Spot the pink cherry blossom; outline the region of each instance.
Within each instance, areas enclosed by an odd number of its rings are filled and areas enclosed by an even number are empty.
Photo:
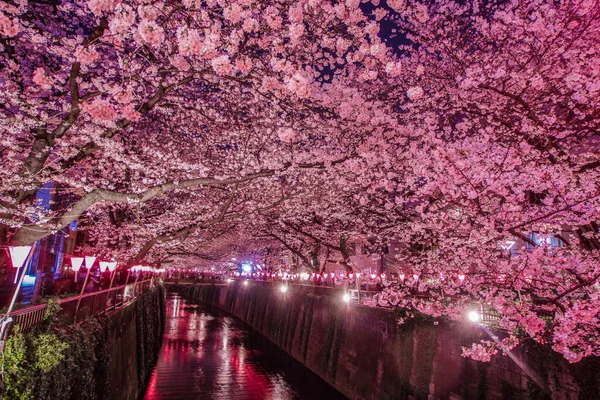
[[[112,105],[108,101],[98,98],[91,101],[81,104],[81,109],[85,112],[89,114],[93,117],[103,121],[112,121],[116,119],[116,113]]]

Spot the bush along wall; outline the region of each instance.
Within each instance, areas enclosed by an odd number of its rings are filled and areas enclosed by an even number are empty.
[[[97,316],[88,319],[79,324],[64,325],[58,315],[60,308],[56,300],[50,300],[43,322],[30,332],[23,334],[16,325],[10,338],[6,341],[2,363],[2,379],[0,389],[0,399],[13,400],[109,400],[111,391],[109,367],[111,360],[110,354],[112,322],[109,316]],[[144,372],[139,381],[145,384],[157,356],[165,320],[164,291],[161,286],[142,295],[136,302],[136,327],[138,343],[138,370]]]

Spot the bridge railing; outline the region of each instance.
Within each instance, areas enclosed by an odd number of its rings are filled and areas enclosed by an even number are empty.
[[[112,312],[130,303],[138,295],[155,286],[157,279],[149,279],[139,282],[90,293],[83,294],[80,300],[79,296],[75,296],[58,300],[61,309],[58,314],[59,318],[68,323],[74,323],[78,321],[83,321],[86,317]],[[47,304],[40,304],[13,311],[10,315],[13,320],[13,325],[19,325],[21,331],[26,333],[42,322],[46,311]],[[0,320],[4,318],[5,315],[0,315]]]

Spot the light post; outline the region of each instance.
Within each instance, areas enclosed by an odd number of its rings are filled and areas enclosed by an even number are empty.
[[[110,289],[112,289],[113,284],[116,273],[117,262],[116,261],[112,261],[107,264],[107,267],[111,274],[111,278],[109,287],[108,289],[107,300],[105,304],[105,314],[108,307],[108,299],[110,295]],[[116,302],[116,297],[115,299],[115,304]]]
[[[76,322],[77,314],[81,301],[82,296],[85,290],[89,277],[92,267],[97,257],[93,256],[85,256],[85,265],[87,269],[87,271],[86,275],[78,300],[75,311],[74,320],[74,322]]]
[[[19,270],[30,262],[32,254],[37,244],[35,242],[33,246],[13,246],[9,247],[9,254],[13,267],[17,268],[17,272],[15,278],[19,275]],[[13,308],[19,293],[25,274],[25,268],[23,268],[23,272],[20,277],[18,284],[15,289],[11,302],[7,311],[0,321],[0,351],[4,351],[4,342],[9,330],[10,325],[12,321],[10,314]]]
[[[17,272],[15,278],[15,283],[19,275],[20,269],[23,268],[23,272],[21,274],[16,287],[10,304],[6,314],[3,319],[4,321],[8,318],[17,299],[25,274],[25,267],[30,261],[36,246],[38,246],[36,242],[33,246],[9,246],[9,252],[10,256],[13,267],[17,268]]]
[[[19,274],[21,268],[26,265],[26,261],[28,261],[33,246],[9,246],[9,253],[13,267],[17,269],[17,271],[15,275],[15,279],[13,283],[17,283],[18,278]]]
[[[84,257],[72,257],[71,259],[71,263],[72,269],[74,272],[74,282],[77,284],[79,271],[84,261]]]

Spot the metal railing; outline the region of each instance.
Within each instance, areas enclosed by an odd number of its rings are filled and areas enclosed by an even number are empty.
[[[309,282],[296,281],[270,280],[265,280],[254,278],[227,278],[231,281],[248,281],[255,284],[270,285],[284,284],[288,285],[313,287],[322,294],[335,295],[339,293],[348,293],[350,296],[350,303],[359,304],[363,304],[366,300],[371,299],[377,294],[382,292],[369,290],[346,289],[340,286],[316,285]],[[480,303],[474,303],[472,307],[480,316],[480,323],[487,326],[498,327],[501,319],[502,315],[491,306]],[[227,280],[203,279],[178,279],[172,278],[165,281],[167,283],[182,285],[202,284],[223,286],[227,286]],[[426,300],[433,297],[425,293],[414,293],[409,297],[417,299]],[[382,309],[392,310],[395,307],[391,305],[381,305],[377,302],[374,307]],[[445,300],[449,302],[453,301],[453,297],[449,297]]]
[[[279,281],[255,279],[251,279],[247,281],[257,284],[272,286],[281,284],[305,287],[311,287],[315,289],[317,293],[329,295],[334,295],[346,293],[350,294],[350,303],[362,304],[364,300],[371,298],[379,292],[375,291],[348,289],[338,286],[315,285],[307,282],[307,283],[292,281]],[[169,279],[164,282],[168,284],[187,285],[191,285],[196,284],[207,285],[228,286],[227,280],[201,280],[203,279],[187,280]],[[240,281],[244,281],[248,279],[237,279],[229,278],[231,282],[236,280]],[[390,307],[382,307],[378,305],[376,306],[380,308],[392,308]]]
[[[78,296],[57,300],[61,308],[58,314],[58,318],[65,323],[74,323],[78,321],[83,321],[86,317],[112,312],[130,303],[139,294],[155,286],[156,279],[149,279],[142,281],[82,295],[80,301]],[[46,310],[47,304],[40,304],[11,312],[10,316],[13,320],[13,325],[19,325],[21,332],[28,332],[36,326],[43,320]],[[5,315],[0,315],[1,320]]]

